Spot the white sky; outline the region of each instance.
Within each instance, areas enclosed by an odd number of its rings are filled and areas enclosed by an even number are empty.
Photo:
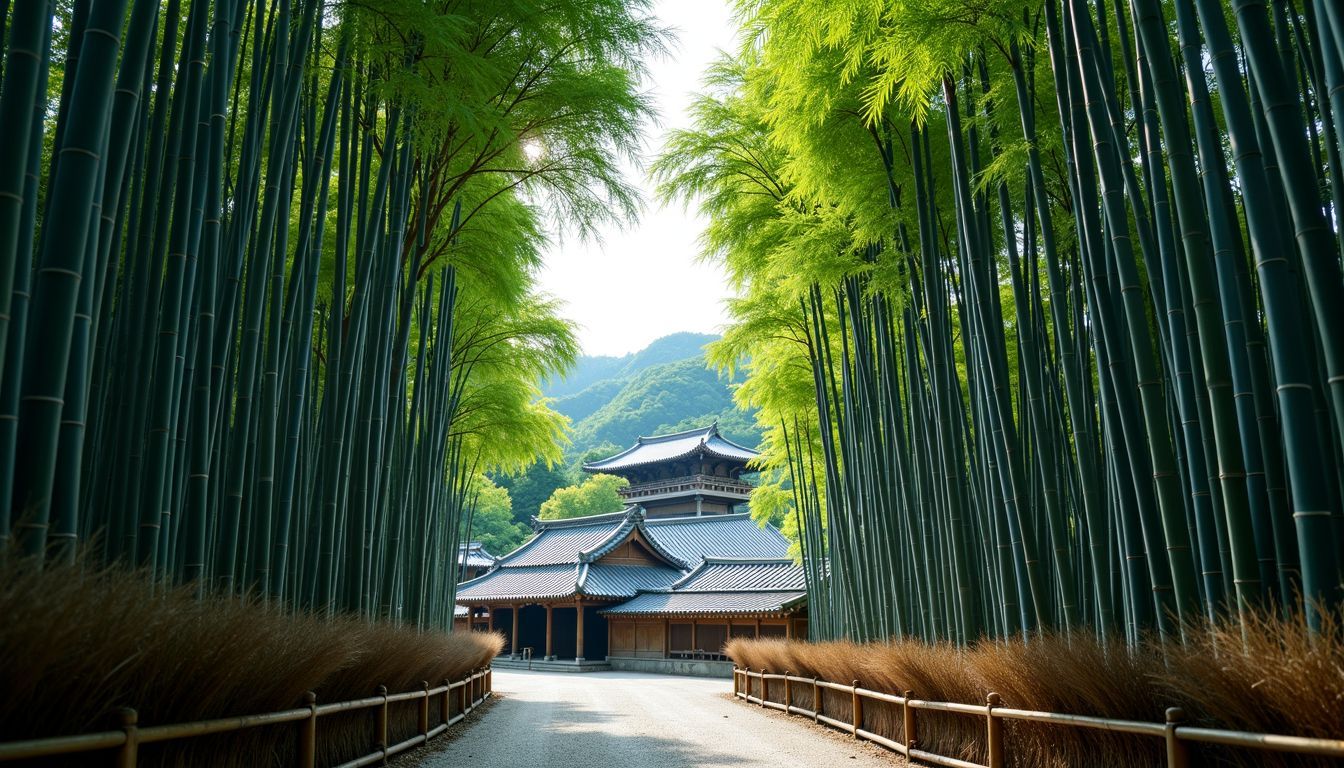
[[[572,236],[549,246],[540,278],[541,289],[565,302],[564,314],[579,324],[579,338],[585,355],[621,355],[641,349],[654,339],[677,331],[720,332],[728,319],[722,302],[729,294],[725,277],[717,267],[697,263],[698,239],[705,221],[678,203],[662,207],[654,200],[653,185],[639,168],[627,167],[627,179],[644,191],[645,210],[639,221],[623,229],[611,225],[601,229],[599,241],[581,241]],[[646,127],[645,156],[651,160],[661,149],[665,131],[691,126],[688,109],[705,71],[720,50],[735,49],[735,29],[726,0],[656,0],[653,9],[661,25],[674,27],[677,36],[668,56],[649,63],[649,76],[643,87],[651,92],[661,124]]]

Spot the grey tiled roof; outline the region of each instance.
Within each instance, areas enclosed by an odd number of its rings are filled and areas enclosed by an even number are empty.
[[[464,568],[490,568],[498,558],[485,550],[480,542],[460,545],[459,556],[459,565]]]
[[[620,526],[616,527],[607,538],[591,549],[585,550],[578,554],[578,560],[582,562],[595,562],[618,547],[637,528],[647,531],[643,525],[645,521],[643,513],[639,508],[633,508]],[[654,552],[672,566],[682,570],[689,570],[696,561],[679,556],[669,550],[651,536],[645,536]]]
[[[522,567],[497,568],[482,576],[459,585],[457,596],[460,601],[505,600],[526,598],[541,599],[555,599],[574,594],[578,577],[578,566],[572,563]]]
[[[610,615],[706,614],[743,613],[774,613],[789,609],[805,599],[806,592],[645,592],[626,602],[602,611]]]
[[[624,523],[626,513],[616,513],[564,521],[539,521],[539,530],[529,541],[513,552],[501,559],[501,563],[510,566],[541,565],[578,562],[578,553],[595,547],[603,542]]]
[[[699,517],[656,519],[644,521],[644,531],[664,548],[680,559],[693,563],[707,557],[782,558],[788,556],[789,542],[780,532],[770,526],[760,527],[746,513],[729,515],[714,515]]]
[[[641,509],[632,507],[624,512],[560,521],[538,521],[538,533],[520,548],[496,561],[491,571],[458,587],[458,598],[464,602],[560,599],[575,594],[615,598],[632,597],[641,592],[663,591],[680,582],[701,593],[707,590],[732,591],[775,590],[772,600],[781,599],[780,590],[801,590],[801,569],[785,559],[789,543],[774,527],[758,527],[746,514],[645,520]],[[600,562],[601,558],[638,529],[667,565],[619,565]]]
[[[682,572],[671,568],[651,566],[619,565],[597,563],[587,565],[580,585],[582,592],[587,595],[609,597],[631,597],[641,590],[660,589],[667,587],[682,577]]]
[[[746,462],[755,458],[759,453],[721,437],[715,424],[709,427],[672,434],[649,437],[639,437],[636,444],[620,453],[602,460],[585,464],[583,469],[593,472],[603,472],[627,469],[658,462],[685,459],[702,452],[707,456],[741,462]]]
[[[670,588],[677,592],[769,591],[797,591],[806,589],[804,572],[801,566],[789,559],[767,560],[737,559],[708,559]]]

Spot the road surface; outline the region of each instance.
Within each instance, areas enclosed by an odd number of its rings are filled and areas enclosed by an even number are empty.
[[[500,697],[486,710],[407,761],[418,768],[460,768],[464,766],[518,766],[522,768],[681,768],[685,766],[793,766],[837,766],[863,768],[904,764],[899,756],[815,725],[804,719],[730,700],[731,682],[724,680],[617,672],[579,674],[495,670],[494,690]]]

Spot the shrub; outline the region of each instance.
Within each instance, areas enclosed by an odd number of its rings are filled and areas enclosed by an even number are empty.
[[[109,729],[117,708],[134,707],[143,726],[277,711],[299,706],[306,691],[314,691],[322,703],[371,696],[380,684],[395,692],[417,689],[423,680],[435,685],[487,665],[503,646],[499,634],[428,632],[350,618],[295,614],[257,600],[220,597],[196,598],[190,588],[166,588],[124,569],[50,568],[38,571],[15,561],[0,568],[0,659],[0,742]],[[141,764],[239,766],[292,763],[296,726],[280,725],[143,749]],[[372,750],[372,711],[322,718],[318,725],[324,760],[348,759]],[[404,738],[415,729],[415,702],[390,712],[390,739]],[[89,753],[86,764],[106,765],[107,754]],[[60,764],[83,764],[66,758]]]

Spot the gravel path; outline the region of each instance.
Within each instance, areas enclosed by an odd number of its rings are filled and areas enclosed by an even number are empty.
[[[493,766],[601,768],[680,768],[684,766],[841,766],[864,768],[904,764],[898,756],[795,717],[730,700],[730,681],[621,672],[578,674],[496,670],[493,687],[499,698],[478,718],[470,718],[467,728],[447,736],[438,748],[413,758],[418,768],[458,768],[462,766]]]

